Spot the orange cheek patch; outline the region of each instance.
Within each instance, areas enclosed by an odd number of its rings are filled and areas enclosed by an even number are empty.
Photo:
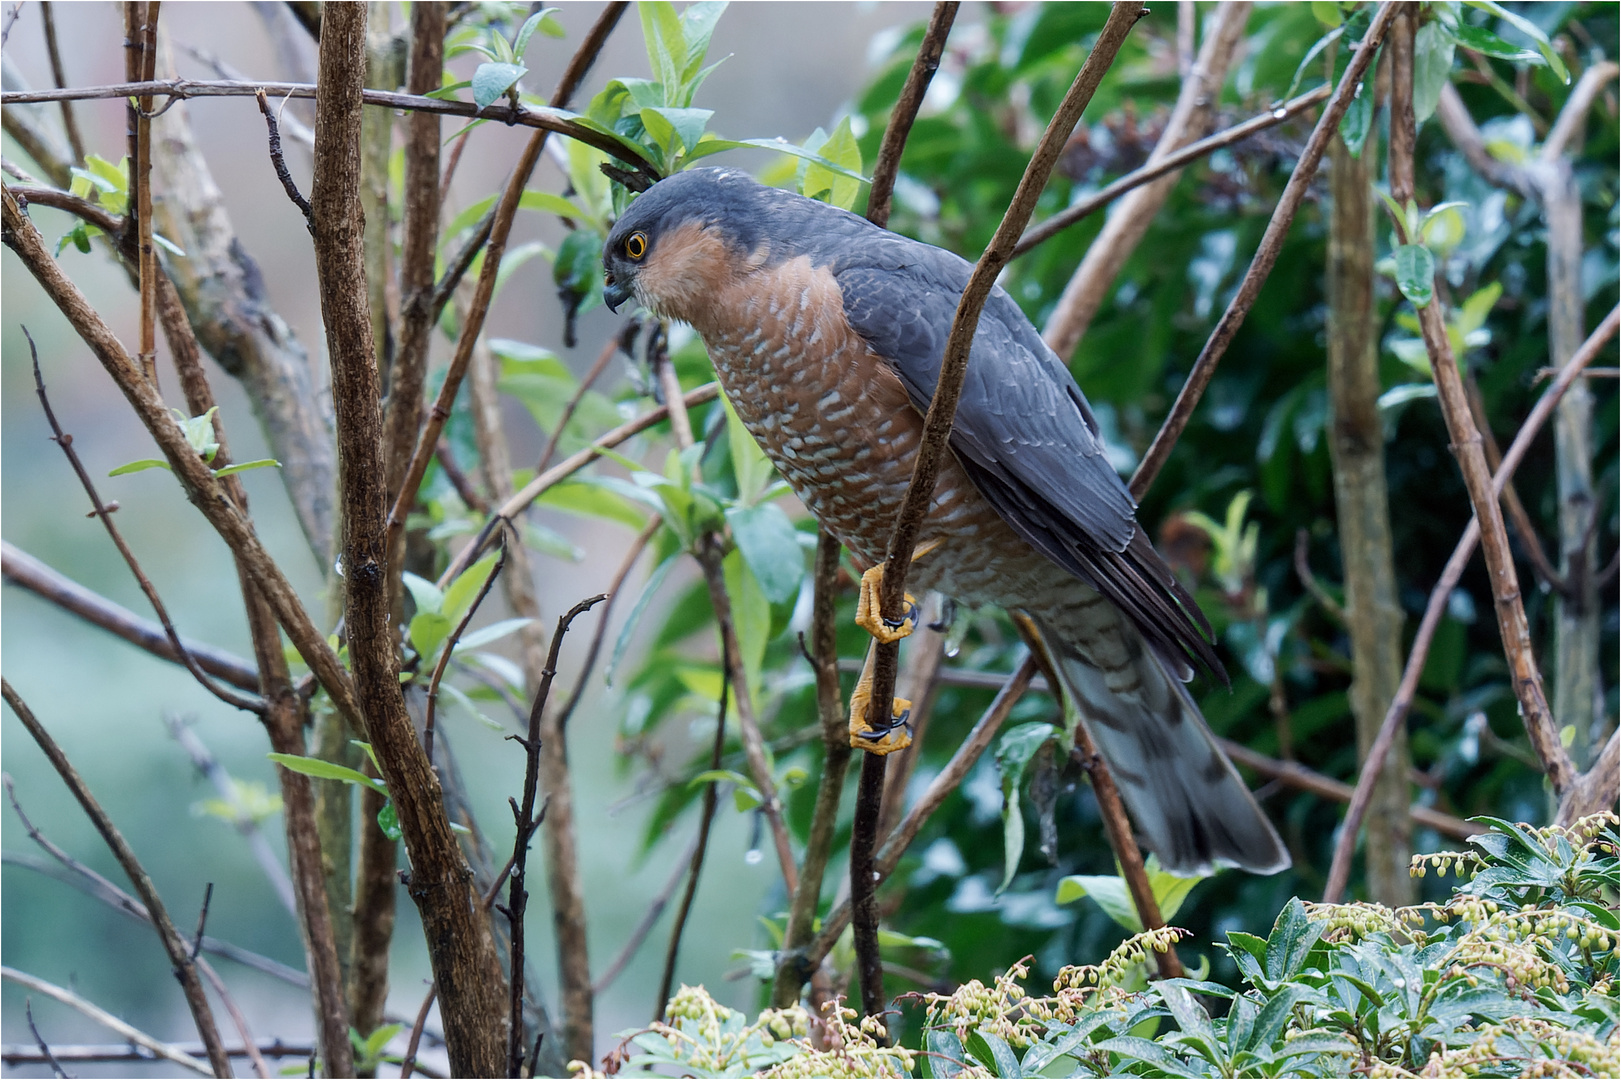
[[[708,304],[731,283],[735,275],[729,250],[722,239],[697,223],[687,223],[659,239],[652,252],[637,272],[638,292],[662,315],[698,325]]]

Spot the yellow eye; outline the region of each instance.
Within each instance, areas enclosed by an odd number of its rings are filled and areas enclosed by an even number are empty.
[[[639,230],[629,235],[624,242],[623,249],[626,255],[633,260],[641,260],[647,252],[647,235]]]

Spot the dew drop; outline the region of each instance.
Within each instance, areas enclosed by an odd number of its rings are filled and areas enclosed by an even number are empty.
[[[1287,110],[1283,108],[1278,108],[1272,114],[1274,119],[1281,120],[1287,118]]]
[[[747,865],[758,865],[763,859],[763,852],[757,848],[752,848],[745,853],[744,860]]]

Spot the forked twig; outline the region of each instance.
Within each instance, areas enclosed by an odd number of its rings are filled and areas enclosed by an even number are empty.
[[[94,484],[73,446],[73,437],[62,429],[50,404],[43,379],[34,342],[24,327],[23,332],[30,345],[36,392],[40,400],[44,414],[53,433],[52,439],[60,446],[93,505],[95,514],[99,518],[145,594],[162,624],[171,647],[200,684],[217,698],[235,707],[261,715],[266,711],[262,699],[215,683],[185,647],[160,597],[111,518],[111,511],[104,505]]]
[[[687,866],[686,887],[674,918],[654,1013],[654,1020],[663,1020],[672,988],[682,935],[692,906],[706,854],[709,837],[718,802],[718,780],[712,779],[704,789],[698,836]],[[714,772],[720,768],[725,739],[731,664],[729,655],[722,655],[722,679],[714,740],[709,769]],[[729,653],[728,643],[723,635],[723,654]]]
[[[1156,478],[1191,417],[1218,364],[1244,320],[1276,262],[1290,226],[1332,137],[1334,137],[1400,5],[1392,0],[1384,0],[1302,152],[1275,209],[1245,276],[1196,360],[1172,408],[1129,483],[1132,495],[1140,500]]]
[[[1067,139],[1131,29],[1146,12],[1144,4],[1123,0],[1114,4],[1106,24],[1038,144],[1010,204],[989,245],[976,264],[956,310],[907,491],[888,544],[878,614],[892,618],[903,610],[905,581],[916,543],[933,495],[967,369],[970,349],[982,308],[1027,222]],[[874,839],[852,835],[851,881],[852,903],[857,912],[856,947],[861,966],[873,976],[862,981],[863,1012],[875,1017],[884,1011],[877,937],[877,917],[873,866],[855,855]],[[886,721],[892,711],[899,648],[893,644],[876,647],[870,714]],[[863,787],[873,793],[872,802],[882,804],[882,757],[875,763],[863,762]],[[863,819],[875,831],[882,806],[874,805]]]
[[[1382,762],[1415,697],[1419,679],[1448,601],[1479,541],[1479,518],[1472,518],[1432,592],[1412,646],[1397,692],[1364,761],[1371,763]],[[1552,414],[1560,397],[1621,327],[1621,308],[1615,308],[1568,362],[1523,423],[1491,481],[1493,493],[1500,493],[1527,452],[1531,441]],[[1338,902],[1348,882],[1357,833],[1371,797],[1378,770],[1366,767],[1359,777],[1338,836],[1324,894],[1324,903]]]
[[[8,681],[0,676],[0,692],[48,758],[107,844],[142,898],[181,984],[200,1037],[208,1048],[209,1062],[217,1076],[231,1076],[229,1061],[224,1052],[210,1006],[197,975],[197,967],[191,960],[189,948],[171,920],[152,881],[121,834],[54,739],[45,729]]]
[[[531,710],[527,737],[507,736],[522,745],[526,752],[526,766],[521,805],[518,801],[509,799],[514,815],[516,830],[512,868],[509,879],[508,902],[504,910],[511,924],[509,994],[508,1075],[517,1076],[526,1048],[523,1018],[524,981],[524,914],[527,902],[526,872],[529,843],[540,821],[535,812],[540,766],[540,735],[542,716],[556,672],[561,645],[573,620],[606,598],[606,594],[599,594],[576,604],[559,619]]]

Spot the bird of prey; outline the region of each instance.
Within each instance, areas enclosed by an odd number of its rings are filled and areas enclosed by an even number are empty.
[[[1010,297],[998,287],[987,302],[977,329],[949,445],[908,580],[968,605],[997,605],[1033,620],[1068,694],[1110,769],[1140,833],[1168,870],[1189,875],[1221,863],[1270,874],[1289,866],[1287,850],[1214,739],[1183,684],[1199,666],[1225,680],[1205,619],[1135,521],[1136,504],[1110,464],[1090,406],[1070,374]],[[606,302],[615,310],[631,298],[659,316],[689,323],[705,342],[721,385],[737,414],[811,513],[867,567],[864,610],[908,484],[956,307],[973,268],[953,253],[894,234],[842,209],[760,184],[740,171],[703,168],[675,174],[636,197],[608,234],[604,252]],[[852,744],[881,751],[893,746],[852,701]],[[863,623],[880,638],[895,632],[863,610]]]

